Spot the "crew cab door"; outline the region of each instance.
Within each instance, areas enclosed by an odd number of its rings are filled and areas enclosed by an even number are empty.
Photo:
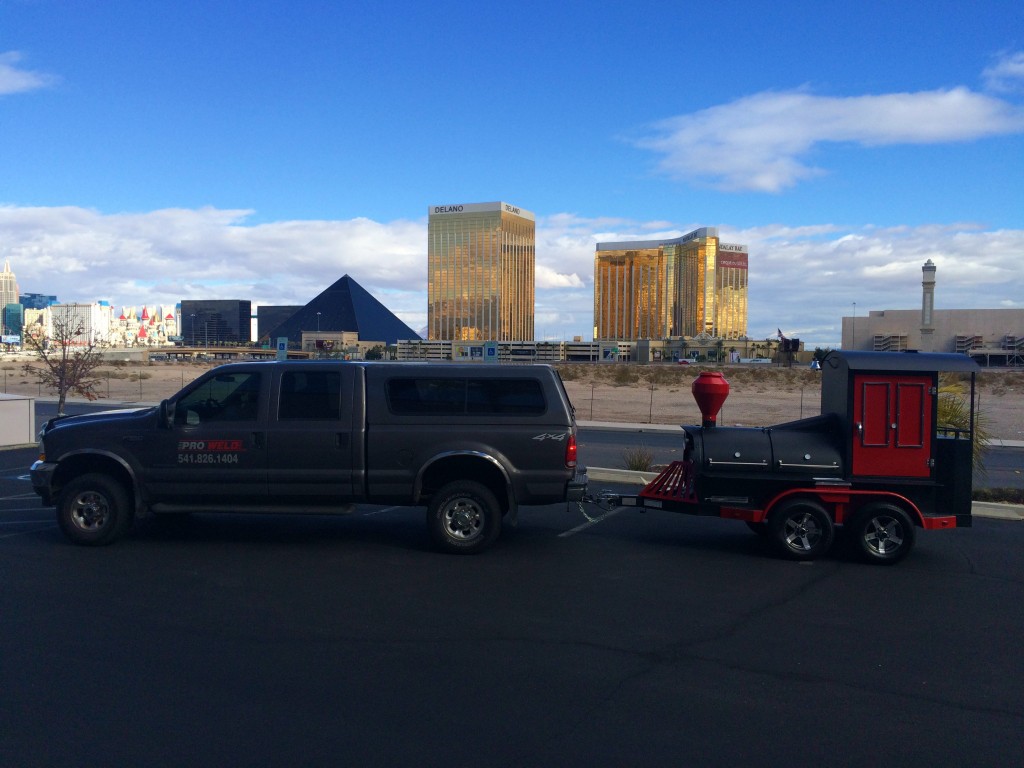
[[[348,501],[353,495],[354,464],[360,442],[361,408],[354,407],[353,386],[355,367],[342,364],[319,365],[310,363],[283,370],[275,387],[275,405],[267,441],[269,493],[270,500],[290,504],[305,501],[313,506]]]
[[[160,429],[139,439],[141,443],[137,448],[144,469],[146,493],[152,503],[184,504],[192,507],[257,504],[265,501],[267,492],[266,430],[270,375],[254,370],[234,370],[229,372],[212,372],[199,380],[174,401],[173,420],[167,429]]]

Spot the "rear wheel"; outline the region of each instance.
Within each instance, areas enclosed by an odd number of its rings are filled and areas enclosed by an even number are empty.
[[[492,492],[482,484],[470,481],[455,481],[445,485],[432,497],[427,513],[427,523],[434,543],[444,551],[463,554],[475,554],[484,550],[497,538],[501,530],[501,509]]]
[[[127,493],[123,486],[109,476],[101,474],[88,474],[77,478],[68,483],[61,493],[57,503],[57,521],[63,533],[73,542],[84,545],[105,545],[113,542],[123,534],[133,519]]]
[[[822,505],[812,499],[796,499],[784,503],[771,513],[769,525],[772,537],[783,553],[794,559],[803,560],[811,560],[825,554],[831,546],[834,536],[834,527],[830,517]]]
[[[852,533],[852,542],[863,559],[874,564],[891,565],[903,559],[913,548],[916,535],[915,527],[909,515],[902,508],[890,503],[875,503],[866,507],[856,514],[850,526]]]

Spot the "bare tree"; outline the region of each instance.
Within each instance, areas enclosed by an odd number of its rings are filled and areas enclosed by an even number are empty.
[[[66,398],[70,392],[91,400],[99,399],[95,391],[102,380],[94,375],[96,368],[101,364],[102,360],[91,338],[86,337],[84,322],[67,316],[53,318],[53,333],[49,339],[26,336],[27,346],[38,354],[41,365],[26,362],[23,368],[27,374],[36,376],[40,383],[58,394],[58,414],[63,415]]]

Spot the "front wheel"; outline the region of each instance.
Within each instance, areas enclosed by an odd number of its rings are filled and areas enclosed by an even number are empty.
[[[850,526],[853,533],[852,539],[861,557],[871,563],[885,565],[891,565],[903,559],[913,547],[916,533],[914,524],[907,513],[898,506],[888,503],[876,503],[866,507],[856,514]]]
[[[110,544],[122,535],[133,519],[127,493],[123,486],[108,476],[100,474],[88,474],[77,478],[68,483],[61,493],[56,508],[58,525],[64,534],[76,544],[89,545],[103,545]]]
[[[769,523],[771,535],[784,554],[796,560],[811,560],[825,554],[831,546],[834,536],[834,527],[830,516],[818,502],[808,499],[796,499],[784,503],[771,514]]]
[[[456,481],[444,485],[431,499],[427,513],[427,523],[434,543],[444,551],[462,554],[476,554],[487,548],[501,533],[501,509],[492,492],[481,484],[470,481]]]

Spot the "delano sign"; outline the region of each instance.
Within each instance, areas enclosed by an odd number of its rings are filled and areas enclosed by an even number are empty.
[[[464,204],[438,205],[428,206],[428,215],[433,216],[438,216],[465,213],[485,213],[492,212],[507,213],[530,220],[535,222],[535,215],[531,212],[516,206],[498,201],[500,202]]]

